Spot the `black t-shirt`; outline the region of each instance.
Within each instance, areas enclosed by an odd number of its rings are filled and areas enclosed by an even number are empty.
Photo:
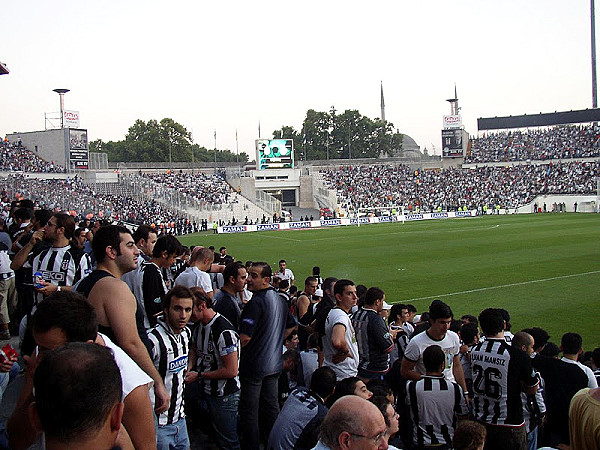
[[[567,444],[570,442],[569,437],[569,420],[568,413],[571,400],[578,391],[588,386],[588,378],[584,371],[576,365],[565,362],[555,358],[550,358],[537,354],[532,361],[534,367],[540,374],[544,380],[544,387],[547,418],[547,423],[545,428],[559,434],[561,438],[560,442]]]
[[[254,377],[263,377],[281,372],[282,368],[282,358],[283,338],[285,330],[295,326],[295,322],[285,302],[272,288],[256,291],[242,311],[240,327],[240,333],[251,337],[249,343],[241,350],[239,371],[241,376]]]

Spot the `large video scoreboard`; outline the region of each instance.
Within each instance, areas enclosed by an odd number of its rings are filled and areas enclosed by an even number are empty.
[[[294,167],[294,163],[293,140],[289,139],[259,139],[255,141],[256,147],[256,152],[257,170],[271,169],[292,168]]]
[[[463,157],[464,155],[465,144],[464,139],[464,129],[462,126],[462,120],[460,115],[445,115],[443,118],[442,141],[442,157],[446,158],[447,157],[453,158],[454,157]]]

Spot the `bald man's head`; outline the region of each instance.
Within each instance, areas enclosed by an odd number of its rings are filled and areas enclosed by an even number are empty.
[[[327,414],[321,426],[320,439],[323,443],[333,449],[357,449],[366,448],[364,444],[377,442],[377,449],[387,449],[387,428],[383,416],[377,407],[370,402],[357,396],[351,395],[342,397],[335,402]]]

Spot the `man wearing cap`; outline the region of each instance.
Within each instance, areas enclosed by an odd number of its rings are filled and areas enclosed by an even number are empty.
[[[390,370],[389,359],[389,354],[394,348],[393,338],[383,318],[380,314],[383,309],[385,301],[385,293],[380,288],[372,287],[366,291],[364,305],[353,317],[352,322],[356,335],[358,345],[359,355],[358,376],[366,382],[373,379],[378,379],[383,380],[384,375]]]

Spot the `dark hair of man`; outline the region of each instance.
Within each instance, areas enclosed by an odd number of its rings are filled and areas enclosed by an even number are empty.
[[[129,230],[126,227],[117,225],[108,225],[99,228],[95,234],[92,243],[92,248],[95,256],[98,263],[103,263],[106,258],[106,248],[110,246],[116,250],[117,255],[121,255],[120,245],[121,241],[121,234],[131,234]]]
[[[388,325],[394,324],[396,320],[401,320],[401,315],[402,309],[406,309],[406,305],[400,304],[393,304],[390,310],[390,313],[388,317]]]
[[[346,279],[342,279],[342,280],[337,281],[334,288],[334,295],[343,295],[344,292],[347,286],[355,286],[354,282],[350,280]]]
[[[149,237],[149,234],[152,233],[156,234],[156,230],[151,227],[147,225],[141,225],[133,232],[132,236],[136,245],[143,239],[143,240],[148,241]]]
[[[435,321],[439,319],[443,319],[452,318],[453,314],[451,308],[445,303],[439,300],[435,300],[430,304],[429,310],[430,320]]]
[[[287,280],[281,280],[278,285],[279,290],[288,290],[290,285],[289,280],[285,279]],[[277,278],[276,276],[275,278]]]
[[[64,228],[64,237],[70,240],[74,237],[75,225],[75,221],[73,217],[65,213],[58,213],[53,215],[55,218],[57,226],[55,227],[60,228],[60,227]]]
[[[227,248],[225,246],[221,246],[219,249],[219,253],[220,252],[225,249]]]
[[[364,304],[367,306],[373,306],[376,302],[377,300],[381,300],[384,298],[385,294],[383,290],[377,287],[372,287],[367,290],[365,295]]]
[[[272,271],[271,267],[268,263],[264,262],[253,262],[252,265],[253,268],[256,267],[260,269],[260,274],[262,278],[266,278],[267,277],[272,278]]]
[[[393,392],[386,382],[378,379],[371,379],[366,384],[368,390],[372,392],[374,396],[378,396],[376,395],[387,397],[385,396],[393,395]]]
[[[318,282],[317,278],[314,276],[310,276],[305,279],[305,286],[307,286],[314,282]]]
[[[472,323],[478,326],[478,320],[475,316],[468,314],[461,316],[461,320],[465,320],[469,323]]]
[[[330,367],[324,366],[315,370],[312,375],[310,381],[310,389],[318,395],[324,400],[332,394],[334,390],[336,382],[336,376],[334,371]]]
[[[30,209],[22,207],[14,211],[13,216],[15,219],[19,219],[23,221],[28,220],[30,220],[32,216],[31,210]]]
[[[292,331],[284,340],[284,342],[290,342],[294,339],[293,338],[298,336],[298,335],[297,331]]]
[[[449,329],[449,330],[454,332],[457,333],[461,330],[462,325],[462,321],[461,320],[453,319],[451,322]]]
[[[171,235],[163,235],[158,238],[152,252],[152,258],[158,258],[162,257],[162,253],[166,251],[167,255],[178,255],[180,252],[181,245],[177,238]]]
[[[548,333],[543,329],[539,327],[534,327],[532,328],[528,328],[521,330],[531,335],[534,339],[534,351],[538,351],[541,348],[546,345],[550,337]]]
[[[368,290],[366,286],[362,284],[358,284],[357,286],[356,284],[356,294],[360,301],[362,300],[363,305],[364,303],[364,297],[367,291]]]
[[[69,342],[85,342],[96,339],[98,327],[98,322],[94,307],[79,293],[72,291],[57,291],[48,296],[44,301],[39,303],[37,308],[32,317],[32,330],[37,333],[45,333],[49,331],[53,328],[61,329]]]
[[[480,313],[478,318],[483,334],[487,336],[492,336],[497,334],[504,330],[504,320],[502,314],[499,309],[495,308],[487,308]]]
[[[80,236],[81,232],[86,232],[85,228],[79,227],[75,230],[74,236],[77,238]]]
[[[35,371],[34,380],[35,404],[42,426],[47,438],[67,443],[80,439],[88,439],[94,436],[105,423],[112,408],[121,401],[122,389],[122,379],[111,350],[98,344],[70,343],[45,354]]]
[[[557,357],[560,352],[560,348],[554,343],[550,341],[548,341],[544,347],[539,353],[541,355],[546,357],[550,357],[552,358]]]
[[[461,339],[465,345],[469,345],[473,344],[477,335],[478,331],[478,326],[472,323],[468,322],[468,323],[463,324],[460,331],[460,335]]]
[[[442,367],[445,363],[445,355],[443,351],[440,346],[436,345],[431,345],[424,350],[423,355],[423,363],[425,367],[426,372],[438,372]]]
[[[330,395],[326,402],[326,406],[330,408],[337,400],[344,396],[351,395],[355,395],[356,384],[361,380],[357,377],[348,377],[343,379],[336,382],[333,394]]]
[[[594,364],[597,368],[600,368],[600,347],[593,349],[591,357]]]
[[[283,263],[287,263],[286,260],[282,259],[280,261],[279,259],[279,264]]]
[[[521,331],[516,333],[513,337],[511,342],[511,346],[521,350],[523,346],[528,347],[531,342],[534,339],[529,334],[523,331]]]
[[[211,308],[213,307],[213,303],[211,298],[199,287],[193,287],[189,290],[193,294],[194,304],[201,302],[205,303],[207,308]]]
[[[296,365],[299,363],[300,359],[300,354],[298,350],[292,349],[288,349],[283,353],[282,357],[283,361],[290,361],[290,360]]]
[[[323,288],[323,292],[328,291],[332,292],[331,291],[331,286],[338,281],[338,279],[334,277],[328,277],[323,281],[322,290]]]
[[[510,322],[511,317],[510,316],[509,312],[505,309],[501,308],[499,308],[499,310],[501,313],[505,322],[505,330],[508,331],[510,330],[512,326]]]
[[[229,284],[231,283],[230,279],[233,277],[234,279],[237,278],[240,270],[245,268],[243,264],[240,262],[234,262],[229,264],[224,268],[223,275],[224,282],[225,284]]]
[[[166,309],[170,308],[171,301],[173,297],[184,299],[182,298],[189,298],[194,300],[194,296],[190,290],[190,289],[184,286],[180,285],[176,285],[168,291],[165,295],[163,302],[163,308]]]
[[[390,426],[390,422],[387,413],[388,405],[392,405],[391,404],[387,397],[380,395],[374,395],[368,400],[372,403],[377,407],[382,414],[386,425],[388,427]]]
[[[312,269],[312,274],[315,276],[320,276],[320,267],[318,266],[314,266]]]
[[[34,204],[33,200],[29,199],[23,199],[19,201],[19,206],[26,209],[33,210],[34,206]]]
[[[250,268],[252,266],[253,262],[251,260],[247,260],[249,261],[246,261],[244,265],[245,265],[246,269]]]
[[[411,304],[406,304],[406,308],[409,313],[417,313],[417,310],[415,306]]]
[[[578,353],[582,348],[582,337],[577,333],[570,332],[564,334],[561,339],[561,345],[563,354],[573,355]]]
[[[452,444],[452,448],[456,450],[476,450],[482,447],[485,442],[487,433],[484,426],[477,422],[468,420],[464,420],[459,422],[454,434]]]

